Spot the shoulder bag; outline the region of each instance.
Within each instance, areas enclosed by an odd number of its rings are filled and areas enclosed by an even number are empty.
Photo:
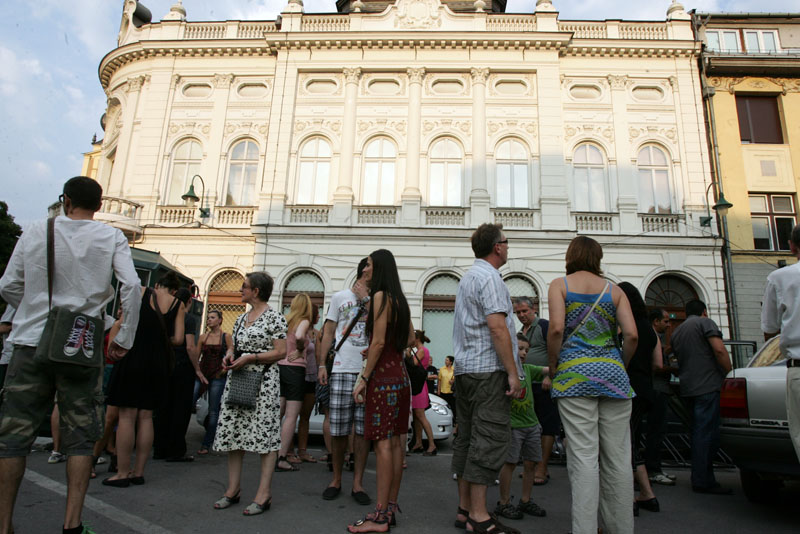
[[[226,399],[226,404],[248,408],[254,408],[256,405],[264,373],[269,366],[268,364],[263,371],[254,371],[241,368],[230,371],[228,379],[229,385],[228,395]],[[242,354],[238,347],[238,333],[244,320],[239,325],[233,336],[235,358],[239,358]]]
[[[416,395],[422,392],[422,391],[427,379],[427,370],[422,367],[417,357],[417,353],[415,350],[411,355],[404,358],[404,361],[411,385],[411,389],[412,395]]]
[[[66,363],[85,367],[100,368],[103,361],[103,353],[104,319],[84,313],[72,311],[62,306],[53,307],[52,302],[55,264],[54,241],[54,233],[55,217],[47,220],[47,267],[49,311],[43,333],[38,345],[35,355],[57,363]]]
[[[576,334],[582,327],[586,322],[593,311],[597,306],[603,296],[609,288],[611,282],[607,282],[606,284],[591,307],[583,317],[580,322],[572,332],[571,332],[569,336],[564,339],[562,343],[562,348],[570,338]]]
[[[335,356],[349,336],[359,319],[366,309],[363,303],[361,304],[356,315],[351,322],[337,345],[328,352],[325,363],[328,376],[330,377],[333,367]]]

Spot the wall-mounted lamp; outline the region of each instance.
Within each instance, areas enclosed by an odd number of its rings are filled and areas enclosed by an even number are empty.
[[[713,182],[707,187],[705,199],[706,197],[707,216],[701,217],[700,220],[700,225],[703,227],[710,227],[712,219],[710,209],[713,209],[718,215],[723,217],[727,215],[728,210],[734,206],[731,203],[725,199],[724,194],[720,192],[719,198],[715,204],[709,208],[707,197],[709,191],[715,182]]]
[[[197,202],[202,200],[201,205],[198,209],[201,215],[201,218],[206,218],[210,217],[210,208],[205,207],[204,203],[205,195],[205,187],[203,179],[200,175],[194,175],[191,180],[189,190],[181,197],[185,202],[187,207],[193,207]],[[200,180],[202,187],[201,197],[199,199],[197,196],[194,189],[194,182],[195,178]]]

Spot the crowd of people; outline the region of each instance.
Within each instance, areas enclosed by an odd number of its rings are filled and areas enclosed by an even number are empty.
[[[294,296],[286,316],[269,305],[274,281],[265,271],[246,274],[240,291],[247,310],[234,321],[232,333],[223,331],[221,310],[208,311],[201,336],[190,312],[191,294],[171,272],[150,288],[141,287],[123,234],[92,219],[103,193],[96,181],[77,176],[64,185],[64,216],[31,226],[23,235],[0,282],[0,294],[9,305],[0,322],[4,339],[1,379],[5,380],[0,416],[0,534],[12,532],[12,512],[30,448],[39,425],[55,401],[53,462],[67,461],[68,491],[63,533],[91,532],[81,522],[83,499],[99,458],[111,454],[105,486],[120,488],[145,484],[145,467],[150,457],[172,462],[193,462],[185,436],[195,401],[207,392],[209,410],[205,433],[195,455],[227,454],[227,485],[213,508],[221,511],[240,503],[243,460],[247,451],[260,456],[259,485],[242,514],[258,516],[271,508],[273,472],[293,472],[304,463],[327,462],[332,478],[320,495],[327,501],[340,497],[346,467],[353,471],[351,496],[360,506],[374,503],[364,486],[365,465],[372,448],[376,463],[375,510],[347,526],[348,532],[386,532],[397,524],[410,421],[416,436],[408,451],[434,457],[438,451],[426,412],[432,390],[449,404],[455,417],[452,468],[459,490],[454,526],[475,533],[519,533],[501,520],[547,515],[532,498],[533,487],[549,483],[548,461],[559,438],[566,447],[573,533],[631,533],[638,510],[660,511],[653,484],[675,485],[675,477],[662,471],[660,456],[671,375],[680,377],[679,393],[691,414],[691,486],[698,493],[729,494],[714,478],[713,460],[719,446],[719,390],[731,364],[721,333],[699,300],[687,303],[685,321],[669,333],[670,317],[663,309],[648,309],[636,287],[626,281],[615,285],[603,277],[601,244],[586,236],[574,238],[565,252],[566,275],[552,281],[548,293],[549,321],[538,317],[538,301],[530,297],[512,298],[498,270],[508,261],[509,241],[499,224],[481,224],[470,238],[475,260],[458,285],[452,338],[454,350],[439,370],[433,368],[426,332],[414,328],[394,256],[388,249],[376,250],[359,262],[353,284],[333,295],[319,331],[319,310],[305,293]],[[767,337],[784,331],[798,308],[786,305],[797,282],[782,275],[769,278],[763,323]],[[119,283],[119,314],[103,338],[94,325],[113,295],[108,290],[113,272]],[[323,434],[327,452],[320,460],[308,453],[309,417],[315,409],[324,415]],[[798,452],[796,389],[788,388],[790,425]],[[782,339],[791,369],[800,358],[793,336]],[[515,505],[511,492],[516,467],[522,464],[521,496]],[[487,502],[487,489],[497,481],[500,499],[492,509]],[[792,233],[792,251],[800,255],[800,224]],[[647,418],[647,437],[643,439],[642,422]],[[107,365],[98,356],[102,343]]]

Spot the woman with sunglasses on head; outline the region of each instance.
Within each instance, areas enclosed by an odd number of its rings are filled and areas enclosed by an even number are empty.
[[[270,275],[264,272],[247,273],[241,289],[241,301],[250,305],[251,309],[236,320],[233,332],[234,345],[229,347],[223,361],[224,368],[229,371],[241,369],[248,372],[261,374],[261,379],[254,406],[250,407],[226,402],[230,396],[233,378],[229,375],[223,395],[222,404],[214,445],[214,450],[228,452],[228,484],[225,493],[214,505],[214,509],[224,509],[239,502],[244,452],[253,452],[260,455],[260,477],[258,489],[251,504],[243,511],[244,515],[259,515],[271,507],[271,482],[280,448],[280,383],[278,367],[274,364],[286,355],[287,324],[282,314],[270,307],[267,303],[271,295],[274,283]]]
[[[410,384],[403,360],[403,352],[414,340],[414,332],[407,301],[403,293],[394,257],[390,251],[381,248],[371,254],[364,272],[365,278],[370,288],[371,305],[366,326],[369,344],[361,379],[357,382],[353,392],[355,403],[366,403],[365,411],[364,438],[373,441],[376,455],[377,503],[375,511],[348,527],[348,532],[388,532],[391,525],[396,524],[397,501],[402,477],[405,446],[401,441],[401,435],[406,434],[410,407]]]

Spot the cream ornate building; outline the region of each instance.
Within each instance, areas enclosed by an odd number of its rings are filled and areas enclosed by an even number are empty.
[[[457,282],[473,261],[468,237],[484,221],[502,222],[510,242],[510,262],[501,270],[514,294],[539,296],[545,317],[547,284],[564,273],[564,251],[576,234],[592,235],[605,246],[604,268],[610,280],[634,282],[651,303],[665,305],[677,313],[685,299],[697,296],[708,302],[712,318],[727,325],[719,241],[698,224],[706,209],[704,194],[711,179],[697,63],[700,48],[683,7],[673,1],[663,22],[562,21],[551,1],[539,0],[532,14],[504,14],[504,3],[455,2],[456,13],[437,0],[399,0],[374,13],[362,1],[342,2],[338,14],[305,14],[300,0],[290,0],[278,21],[188,22],[180,1],[160,23],[135,24],[131,17],[138,3],[127,0],[118,45],[100,63],[100,80],[108,96],[104,136],[93,164],[108,196],[103,217],[127,231],[136,246],[156,251],[197,281],[203,297],[214,305],[235,303],[241,273],[264,268],[276,278],[273,305],[284,305],[297,291],[309,291],[319,303],[352,282],[357,261],[379,247],[395,253],[415,324],[428,331],[437,363],[450,351],[451,314]],[[180,200],[191,184],[210,210],[208,218]]]

